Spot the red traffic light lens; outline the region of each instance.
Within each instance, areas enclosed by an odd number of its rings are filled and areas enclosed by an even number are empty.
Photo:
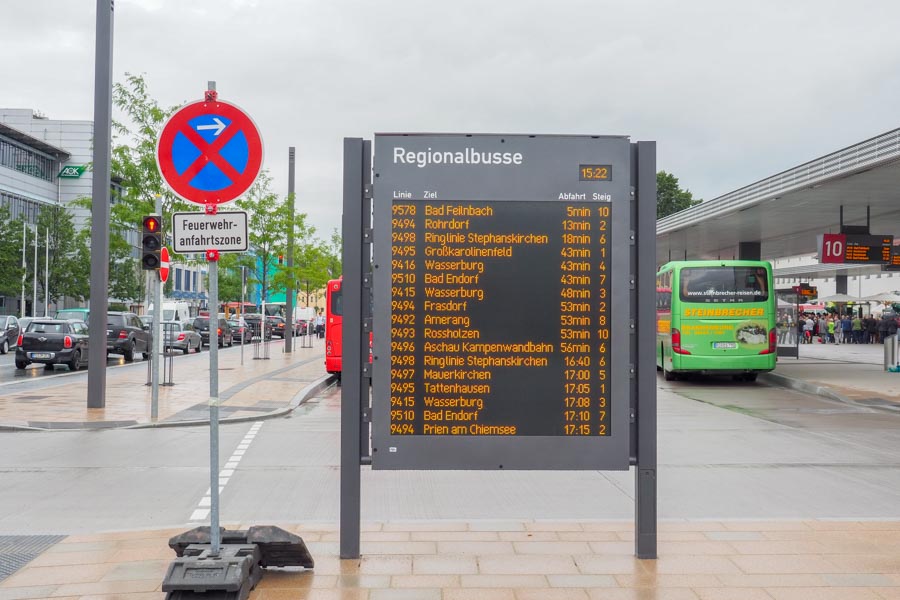
[[[145,230],[152,232],[158,232],[160,229],[160,222],[159,218],[155,217],[145,217],[143,221],[143,226]]]

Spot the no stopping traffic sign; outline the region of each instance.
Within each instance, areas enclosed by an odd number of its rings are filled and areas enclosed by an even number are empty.
[[[163,127],[157,146],[156,159],[162,177],[175,194],[187,201],[202,204],[219,204],[232,201],[249,189],[259,173],[263,156],[262,140],[254,122],[243,110],[232,104],[219,100],[210,102],[200,101],[187,104],[170,117]]]

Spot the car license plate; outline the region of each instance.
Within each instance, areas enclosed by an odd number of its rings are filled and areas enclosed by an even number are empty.
[[[52,354],[51,353],[43,352],[31,352],[30,354],[30,358],[35,359],[47,359],[52,358]]]
[[[735,342],[713,342],[713,349],[737,349],[737,343]]]

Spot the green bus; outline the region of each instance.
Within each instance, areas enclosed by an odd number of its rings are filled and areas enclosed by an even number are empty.
[[[657,366],[668,382],[686,373],[733,375],[736,380],[755,381],[759,373],[774,370],[776,362],[776,312],[771,263],[763,261],[733,260],[677,261],[665,264],[657,273]]]

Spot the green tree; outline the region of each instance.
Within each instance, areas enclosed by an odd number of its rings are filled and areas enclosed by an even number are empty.
[[[110,170],[120,186],[110,208],[110,296],[131,300],[142,298],[145,293],[145,277],[140,269],[137,248],[137,234],[140,230],[142,216],[155,212],[156,197],[161,199],[164,229],[170,223],[173,212],[193,210],[192,206],[170,193],[164,183],[157,167],[155,153],[158,137],[164,123],[178,107],[162,107],[150,96],[144,76],[126,73],[124,83],[115,83],[113,87],[113,105],[127,118],[113,121],[113,143]],[[172,262],[190,262],[184,257],[170,252]],[[90,208],[91,198],[78,200],[79,205]]]
[[[681,189],[678,178],[672,174],[663,171],[657,172],[657,219],[661,219],[669,215],[680,211],[700,203],[700,199],[694,200],[691,191]]]
[[[0,245],[0,296],[18,296],[21,291],[23,272],[21,264],[22,260],[21,244],[23,227],[21,221],[11,221],[8,208],[0,205],[0,240],[4,240]]]
[[[245,197],[236,201],[238,207],[248,212],[248,221],[251,263],[249,281],[260,285],[262,301],[267,301],[273,288],[273,273],[277,267],[278,257],[284,255],[286,244],[286,234],[288,223],[287,203],[270,190],[272,179],[264,170],[250,189]]]
[[[82,300],[89,296],[90,263],[89,252],[82,251],[81,246],[86,245],[88,239],[76,232],[72,214],[62,206],[44,206],[39,213],[37,221],[39,267],[42,271],[38,277],[40,298],[48,296],[51,303],[57,303],[60,298],[67,297]],[[49,254],[49,295],[43,275],[43,265],[48,254]],[[49,253],[47,253],[48,239],[49,237]]]

